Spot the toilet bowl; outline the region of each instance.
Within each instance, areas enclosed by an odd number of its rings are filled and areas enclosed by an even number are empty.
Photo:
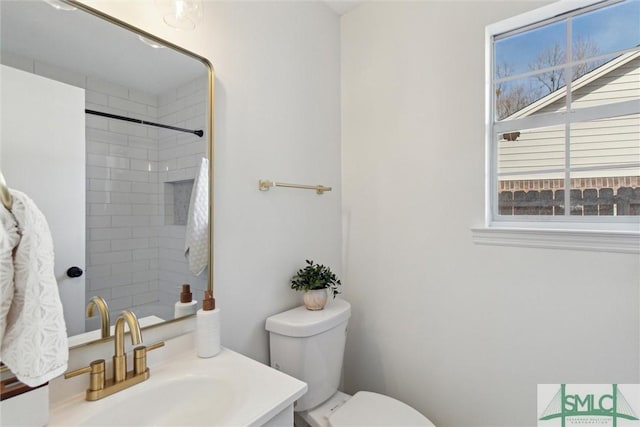
[[[353,396],[338,391],[346,338],[347,325],[350,314],[350,303],[341,299],[336,299],[326,306],[324,310],[311,311],[302,306],[269,317],[266,321],[266,327],[270,335],[270,346],[271,366],[307,383],[308,392],[295,403],[296,420],[302,420],[311,427],[382,426],[434,426],[427,418],[405,403],[381,394],[365,391],[356,392]]]
[[[310,410],[296,413],[296,419],[302,419],[304,423],[312,427],[354,427],[358,426],[367,427],[417,426],[430,427],[435,427],[427,418],[408,405],[391,397],[376,393],[364,391],[357,392],[352,396],[338,391],[329,399],[325,402]],[[296,423],[296,427],[300,427],[300,423]]]

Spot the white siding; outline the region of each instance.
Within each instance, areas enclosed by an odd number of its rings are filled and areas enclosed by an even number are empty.
[[[603,166],[603,171],[574,173],[571,177],[590,177],[635,176],[640,174],[639,168],[619,169],[605,169],[616,165],[640,162],[640,114],[586,122],[571,123],[571,167],[582,167]],[[503,177],[507,180],[536,179],[563,179],[563,172],[539,173],[546,170],[564,168],[564,142],[565,134],[564,125],[532,130],[523,130],[516,141],[501,140],[498,144],[498,173],[522,173],[518,175]],[[614,69],[601,77],[576,90],[573,94],[573,108],[582,108],[629,100],[640,100],[640,58],[636,58]],[[565,97],[562,98],[539,110],[535,114],[564,110]]]

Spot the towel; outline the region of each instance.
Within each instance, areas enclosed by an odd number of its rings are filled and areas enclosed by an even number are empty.
[[[31,199],[21,192],[10,190],[14,201],[11,213],[3,207],[0,216],[2,228],[0,235],[0,279],[2,302],[0,306],[0,360],[6,364],[21,382],[31,387],[41,385],[62,374],[67,369],[68,355],[68,345],[66,329],[57,283],[54,274],[54,258],[52,238],[46,219]]]
[[[208,165],[208,159],[202,158],[201,164],[192,189],[188,214],[185,241],[185,255],[188,259],[189,269],[196,276],[201,274],[208,265],[209,255],[209,188]]]

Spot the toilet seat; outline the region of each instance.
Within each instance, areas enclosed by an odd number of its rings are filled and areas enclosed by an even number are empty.
[[[332,427],[363,426],[413,426],[436,427],[428,419],[410,406],[391,397],[372,392],[360,391],[329,416],[329,422]]]

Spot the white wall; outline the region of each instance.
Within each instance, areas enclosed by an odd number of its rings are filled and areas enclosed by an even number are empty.
[[[268,362],[268,339],[263,323],[267,316],[300,304],[302,296],[289,289],[289,277],[309,258],[330,265],[341,274],[340,199],[340,154],[339,17],[320,2],[205,2],[205,17],[193,32],[180,32],[165,26],[152,1],[128,2],[94,0],[87,3],[154,34],[172,41],[209,59],[216,69],[215,95],[214,210],[215,238],[214,253],[216,302],[223,311],[222,341],[224,345],[263,362]],[[314,192],[291,189],[274,189],[263,193],[258,190],[258,179],[269,179],[306,184],[322,184],[334,187],[334,191],[318,196]]]
[[[345,296],[353,305],[345,366],[346,392],[365,389],[382,392],[401,399],[425,413],[437,426],[536,426],[536,384],[541,383],[636,383],[640,381],[639,259],[636,255],[473,245],[469,228],[483,224],[484,116],[484,25],[539,6],[532,2],[475,1],[471,2],[370,2],[342,17],[343,205],[345,224]]]

